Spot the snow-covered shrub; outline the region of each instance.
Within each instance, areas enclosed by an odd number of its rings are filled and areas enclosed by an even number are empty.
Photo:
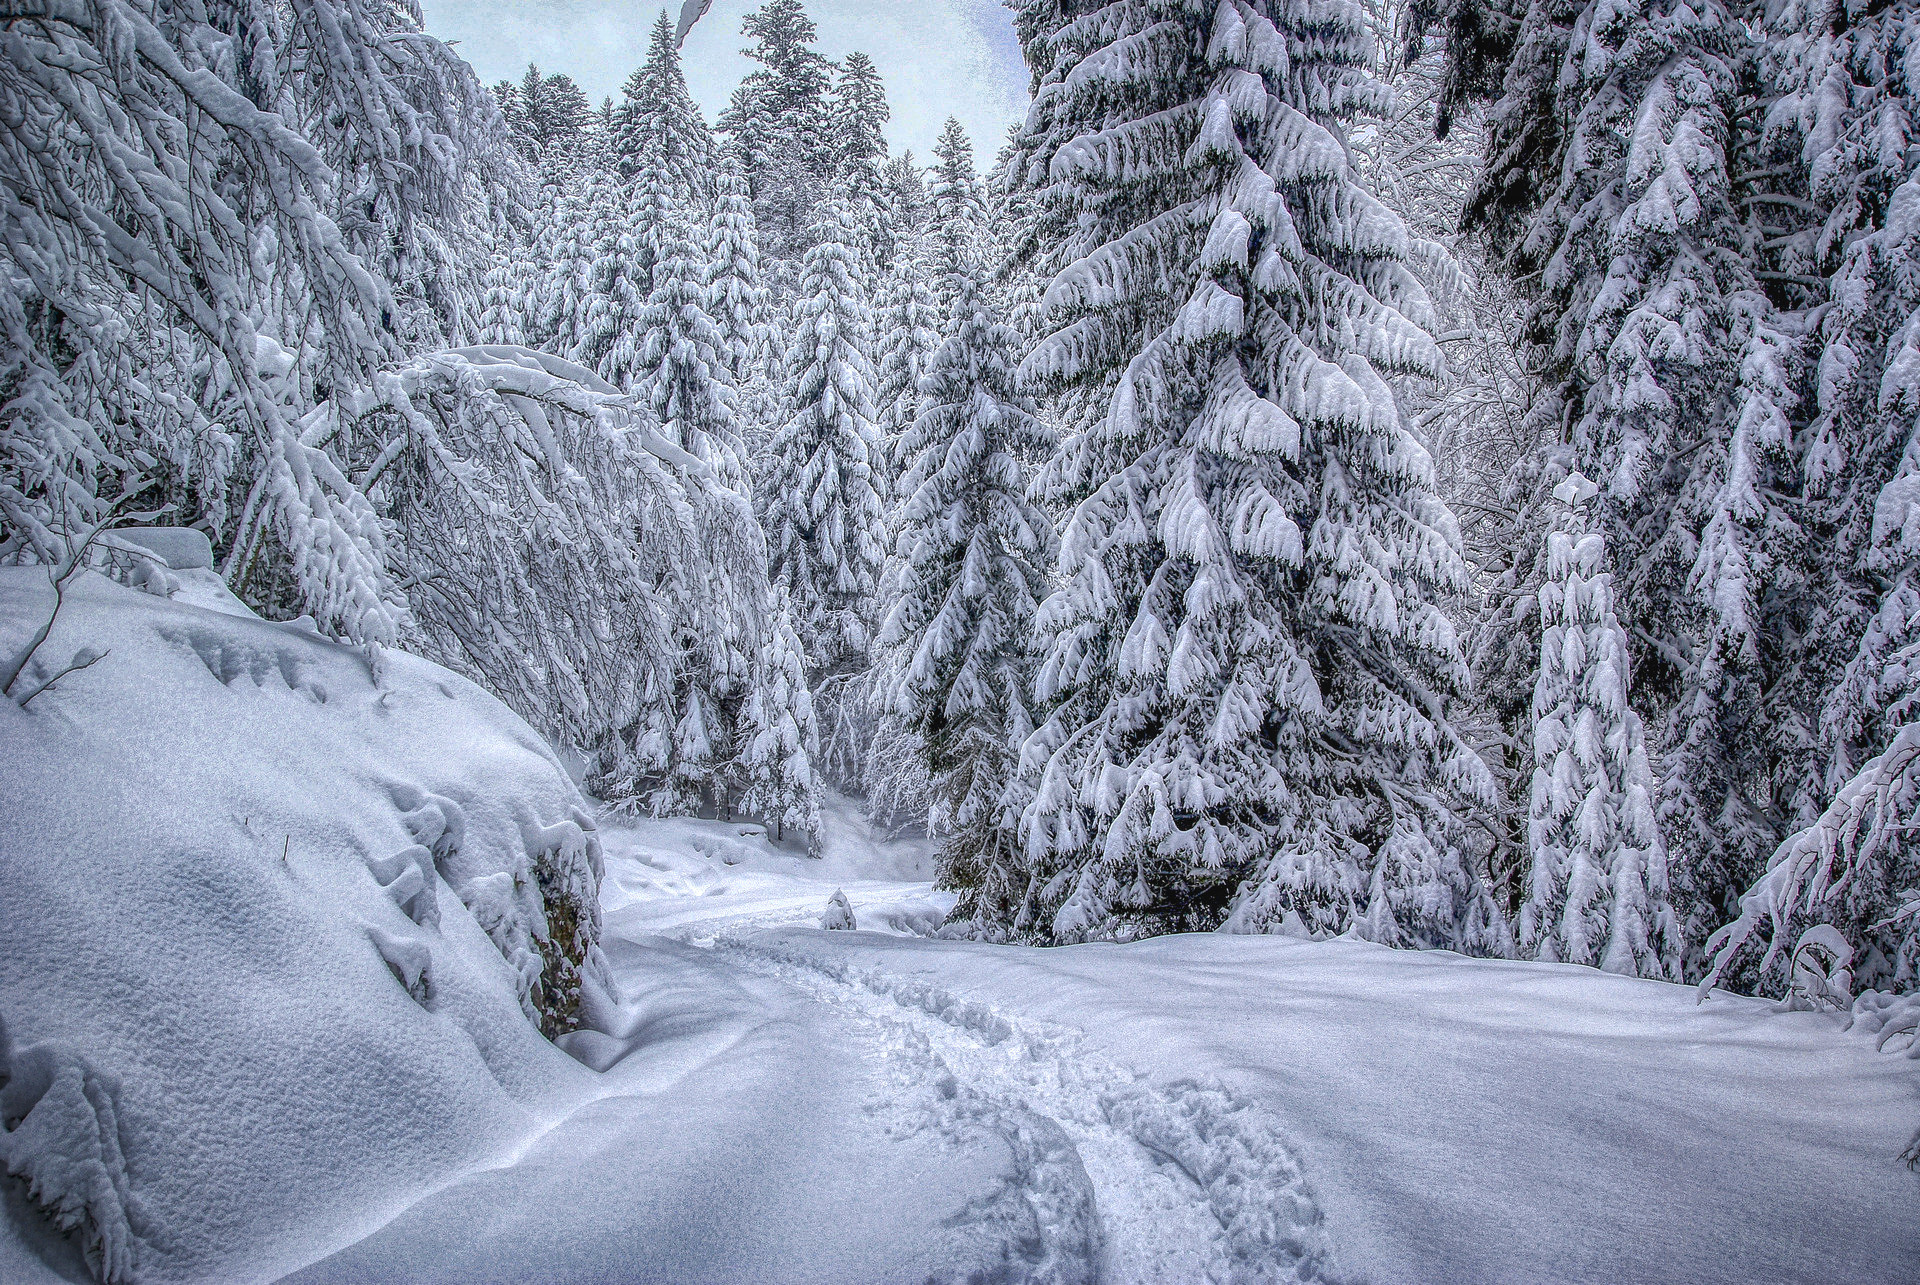
[[[826,930],[854,930],[857,926],[855,915],[843,890],[836,889],[829,900],[829,903],[821,919],[821,927]]]

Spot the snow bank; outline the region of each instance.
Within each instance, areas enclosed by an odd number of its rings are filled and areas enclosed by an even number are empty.
[[[0,1230],[0,1279],[29,1281],[90,1267],[108,1280],[262,1279],[312,1260],[380,1224],[418,1192],[513,1145],[592,1077],[540,1037],[573,1026],[597,928],[598,839],[580,796],[551,752],[518,717],[467,681],[407,654],[385,653],[377,680],[365,656],[310,631],[251,618],[192,557],[162,550],[178,566],[151,579],[173,602],[88,574],[75,581],[45,652],[57,665],[82,647],[107,653],[22,709],[0,700],[0,994],[1,1162],[13,1173]],[[53,601],[43,572],[0,569],[0,655],[19,649]]]

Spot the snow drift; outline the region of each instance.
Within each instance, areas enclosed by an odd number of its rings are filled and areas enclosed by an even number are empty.
[[[588,1074],[540,1037],[573,1029],[597,969],[599,842],[582,798],[551,751],[519,718],[465,679],[404,653],[365,654],[293,625],[253,619],[190,554],[171,549],[146,579],[173,602],[88,573],[73,583],[48,643],[25,677],[38,682],[82,648],[105,656],[21,707],[0,700],[0,942],[0,1165],[16,1177],[0,1227],[0,1280],[38,1280],[54,1267],[110,1280],[237,1279],[311,1260],[421,1187],[522,1137],[545,1098]],[[43,570],[0,569],[0,653],[14,656],[54,601]]]

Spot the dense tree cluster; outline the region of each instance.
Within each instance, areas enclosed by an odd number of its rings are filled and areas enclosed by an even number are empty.
[[[617,807],[755,817],[780,835],[816,833],[825,787],[864,796],[877,823],[928,830],[959,904],[948,931],[1042,944],[1196,929],[1335,935],[1777,990],[1806,939],[1874,987],[1913,990],[1920,953],[1920,866],[1909,837],[1920,786],[1920,278],[1908,63],[1914,5],[1556,0],[1016,0],[1034,102],[983,174],[961,124],[949,120],[926,167],[889,149],[887,86],[867,56],[827,57],[801,0],[768,0],[742,23],[752,69],[710,126],[682,74],[679,25],[661,13],[642,64],[599,112],[569,76],[535,68],[490,90],[394,0],[13,0],[0,56],[0,558],[52,562],[128,503],[209,533],[228,583],[252,605],[368,647],[414,647],[474,675],[588,764],[591,788]]]

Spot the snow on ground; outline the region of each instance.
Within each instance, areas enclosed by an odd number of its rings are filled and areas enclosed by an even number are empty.
[[[903,936],[898,911],[925,888],[854,877],[865,859],[889,876],[903,871],[840,805],[824,862],[758,857],[702,822],[638,823],[609,832],[608,924],[616,937],[654,931],[706,945],[739,976],[779,981],[843,1016],[893,1085],[875,1110],[914,1114],[930,1090],[951,1117],[984,1123],[1029,1155],[1022,1168],[1031,1201],[1064,1231],[1057,1253],[1092,1256],[1085,1280],[1338,1279],[1382,1281],[1911,1281],[1920,1278],[1920,1179],[1896,1160],[1920,1119],[1914,1061],[1881,1053],[1829,1015],[1775,1013],[1767,1003],[1722,995],[1700,1006],[1690,988],[1615,977],[1587,969],[1395,951],[1363,943],[1199,935],[1041,951]],[[821,932],[816,924],[833,888],[845,887],[864,932]]]
[[[823,810],[822,856],[812,859],[769,841],[762,826],[681,819],[608,825],[603,836],[611,861],[602,891],[602,909],[611,935],[633,938],[657,933],[710,942],[716,933],[803,923],[818,926],[832,890],[845,890],[860,928],[924,935],[936,930],[953,902],[952,894],[932,892],[933,846],[923,839],[888,842],[876,838],[861,816],[858,803],[830,794]]]
[[[477,879],[523,867],[529,835],[590,822],[554,756],[497,703],[444,670],[395,654],[377,685],[358,653],[246,615],[212,586],[180,583],[173,603],[85,578],[55,641],[107,647],[110,655],[22,713],[1,702],[0,1003],[15,1078],[0,1093],[0,1158],[48,1157],[122,1225],[139,1279],[332,1282],[873,1281],[1911,1281],[1920,1278],[1920,1180],[1895,1159],[1920,1119],[1913,1060],[1882,1054],[1831,1018],[1576,969],[1273,938],[1193,936],[1042,951],[928,939],[951,899],[931,889],[929,845],[876,839],[848,800],[830,800],[823,858],[804,858],[745,823],[602,819],[604,951],[612,993],[589,988],[590,1028],[547,1045],[521,1012],[518,977],[468,907]],[[79,1255],[5,1182],[0,1281],[82,1280]],[[462,817],[461,861],[426,863],[435,919],[390,858],[415,843],[425,800]],[[0,651],[25,634],[47,591],[29,573],[0,572]],[[820,928],[834,891],[843,891],[857,931]]]

